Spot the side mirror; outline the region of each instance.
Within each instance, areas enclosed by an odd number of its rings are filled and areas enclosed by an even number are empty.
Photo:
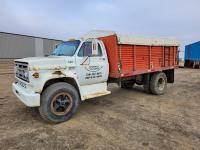
[[[93,40],[92,43],[92,56],[97,56],[98,54],[98,47],[97,40]]]

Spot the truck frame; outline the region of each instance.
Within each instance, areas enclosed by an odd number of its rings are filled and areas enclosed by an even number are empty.
[[[51,55],[47,57],[38,57],[26,58],[15,60],[15,76],[16,80],[12,85],[13,92],[26,106],[33,107],[39,107],[39,111],[42,117],[47,121],[57,123],[69,120],[77,110],[80,102],[88,99],[110,94],[111,92],[107,90],[107,85],[110,83],[117,83],[122,88],[132,88],[134,84],[143,85],[146,92],[158,95],[165,93],[167,85],[167,83],[174,83],[174,71],[178,66],[178,52],[179,42],[173,39],[161,38],[148,38],[124,36],[111,31],[92,31],[77,40],[70,40],[57,45],[55,49]]]

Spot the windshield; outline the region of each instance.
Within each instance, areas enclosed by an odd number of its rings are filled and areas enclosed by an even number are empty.
[[[51,55],[60,56],[72,56],[74,54],[78,47],[80,43],[80,41],[78,40],[74,41],[70,41],[64,42],[56,46],[56,47],[51,54]]]

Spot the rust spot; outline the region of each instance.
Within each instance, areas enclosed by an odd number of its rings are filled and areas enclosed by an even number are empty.
[[[58,70],[63,68],[60,66],[56,67],[53,69]]]
[[[53,72],[52,74],[59,75],[65,75],[63,72],[58,70],[58,71]]]
[[[38,71],[40,68],[36,66],[32,68],[34,72],[35,71]]]
[[[40,94],[42,93],[42,90],[38,90],[40,91],[36,91],[35,93]]]

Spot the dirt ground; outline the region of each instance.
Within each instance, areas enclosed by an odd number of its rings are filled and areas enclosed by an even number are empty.
[[[168,85],[168,89],[166,94],[161,96],[150,95],[143,92],[141,87],[136,87],[130,90],[121,89],[114,84],[109,86],[112,93],[111,95],[88,100],[81,104],[80,108],[74,117],[70,121],[59,124],[49,124],[42,120],[37,109],[29,108],[25,107],[11,92],[11,84],[13,80],[13,74],[8,74],[0,75],[0,149],[30,149],[54,149],[87,149],[91,150],[114,149],[112,150],[122,149],[126,150],[131,149],[153,149],[157,150],[164,149],[182,149],[200,149],[200,70],[184,69],[178,69],[176,72],[176,82],[172,85]]]

